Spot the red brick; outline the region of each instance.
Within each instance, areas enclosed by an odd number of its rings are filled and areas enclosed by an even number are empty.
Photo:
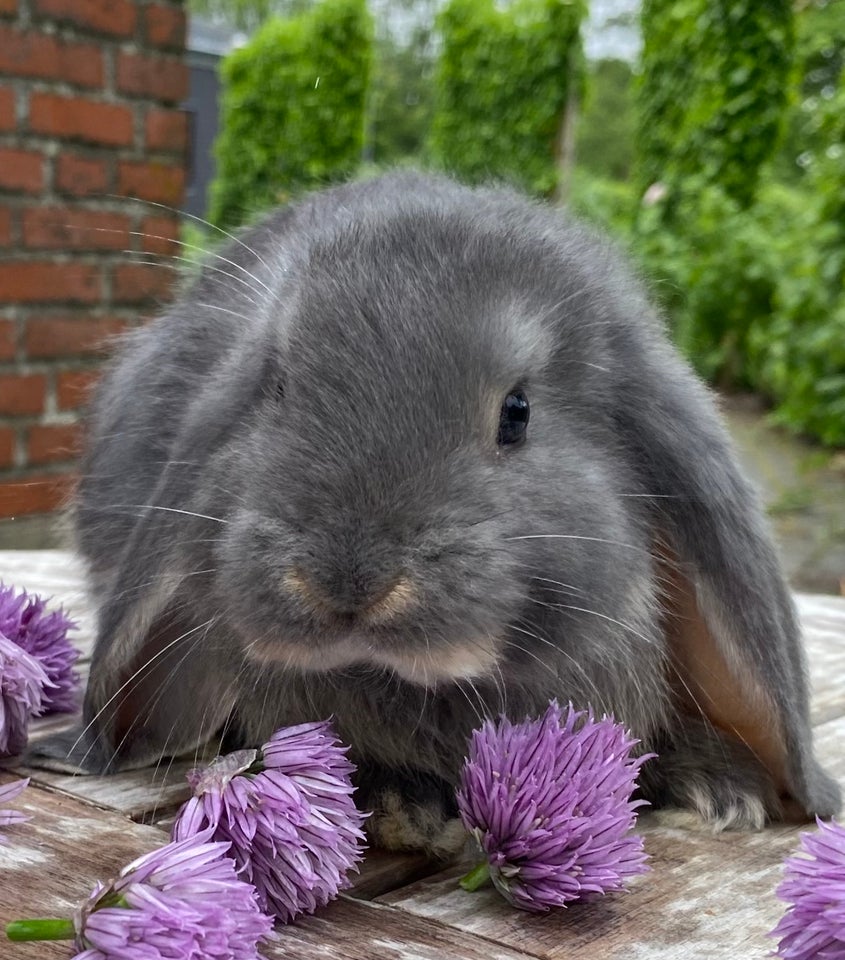
[[[152,300],[165,300],[169,298],[174,279],[173,269],[166,264],[156,265],[135,263],[115,267],[112,294],[116,303],[142,303]]]
[[[133,117],[131,109],[124,105],[101,103],[78,97],[68,97],[45,93],[32,93],[30,103],[30,126],[33,132],[111,146],[130,146],[133,139]]]
[[[151,45],[182,50],[184,46],[186,31],[186,17],[183,10],[154,3],[149,5],[146,10],[146,38]]]
[[[59,410],[78,409],[86,404],[91,391],[99,376],[99,371],[86,369],[87,370],[76,370],[62,371],[58,373],[56,383],[56,394]]]
[[[99,267],[91,265],[76,263],[57,263],[32,261],[8,262],[0,263],[0,302],[51,302],[64,300],[82,303],[97,302],[101,297],[102,287]]]
[[[0,415],[18,415],[37,414],[42,412],[44,405],[46,385],[46,377],[42,374],[18,375],[14,374],[0,375]]]
[[[152,108],[147,113],[145,120],[145,143],[148,149],[178,152],[184,152],[187,146],[187,116],[183,111]]]
[[[10,87],[2,87],[0,90],[0,132],[4,132],[14,130],[16,125],[15,106],[14,90]]]
[[[0,320],[0,361],[6,361],[14,359],[16,350],[16,345],[17,335],[15,322],[11,320]]]
[[[101,195],[108,190],[109,176],[109,170],[107,161],[103,159],[94,159],[63,152],[58,156],[56,168],[56,186],[59,191],[70,195],[79,196]]]
[[[113,295],[115,301],[123,303],[140,303],[145,301],[167,299],[171,291],[174,278],[172,269],[167,265],[129,264],[116,267],[114,272]]]
[[[130,242],[129,230],[131,223],[128,215],[114,213],[53,207],[40,207],[26,210],[23,214],[22,228],[24,247],[41,249],[126,250]]]
[[[0,427],[0,468],[7,468],[13,465],[15,447],[16,443],[16,431],[10,427]]]
[[[129,0],[36,0],[35,7],[37,13],[62,22],[68,22],[80,27],[115,36],[129,36],[133,34],[136,26],[136,5]]]
[[[117,62],[117,87],[121,93],[175,103],[184,99],[188,91],[188,67],[181,59],[124,52],[119,52]]]
[[[11,245],[12,239],[11,233],[12,229],[12,211],[7,207],[0,207],[0,247],[6,247]]]
[[[125,161],[119,163],[118,172],[118,194],[156,202],[175,207],[182,201],[185,175],[183,167],[157,163]]]
[[[0,517],[11,517],[23,514],[44,513],[51,512],[63,507],[69,502],[76,484],[76,475],[71,472],[52,474],[36,474],[0,484]]]
[[[147,252],[165,255],[172,255],[178,252],[179,244],[180,226],[178,218],[169,216],[152,216],[144,218],[141,225],[142,237],[142,249]]]
[[[57,357],[99,354],[104,353],[108,347],[107,340],[123,331],[126,325],[121,319],[113,316],[94,316],[85,313],[78,315],[30,316],[26,323],[24,345],[27,356],[31,358]]]
[[[41,192],[43,185],[43,158],[40,152],[15,149],[0,149],[0,189],[37,193]]]
[[[93,44],[63,41],[52,35],[0,26],[0,72],[14,77],[30,77],[57,80],[86,87],[101,87],[104,79],[103,60],[101,49]]]
[[[39,465],[44,463],[74,459],[78,452],[81,431],[78,423],[71,424],[41,424],[31,427],[28,432],[27,441],[27,462],[31,465]]]

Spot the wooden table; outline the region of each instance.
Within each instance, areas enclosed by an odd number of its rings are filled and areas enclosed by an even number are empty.
[[[798,827],[772,827],[760,833],[712,834],[696,826],[686,813],[666,811],[641,815],[640,826],[654,871],[632,883],[630,892],[538,917],[512,910],[489,889],[470,894],[455,886],[462,867],[441,871],[420,857],[369,852],[356,887],[320,912],[281,929],[279,940],[265,951],[267,957],[303,960],[432,960],[449,957],[458,960],[623,960],[719,960],[749,960],[766,957],[774,942],[767,937],[783,910],[774,895],[783,859],[796,847]],[[167,771],[144,770],[100,779],[29,770],[33,783],[16,804],[34,819],[9,831],[10,844],[0,847],[0,922],[21,916],[66,915],[98,878],[107,879],[127,862],[166,842],[165,828],[187,793],[183,777],[186,764],[175,764]],[[845,599],[800,595],[797,600],[805,630],[813,683],[813,717],[818,751],[826,766],[845,784]],[[87,657],[92,637],[92,619],[84,599],[79,571],[70,555],[58,551],[0,552],[0,579],[59,600],[80,623],[79,643]],[[6,960],[46,960],[71,956],[68,944],[10,944],[0,940],[0,956]],[[39,720],[37,727],[67,723],[66,717]],[[0,771],[0,783],[14,778],[12,773]]]

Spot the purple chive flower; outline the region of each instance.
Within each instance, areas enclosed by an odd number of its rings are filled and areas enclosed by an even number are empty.
[[[5,931],[10,940],[73,939],[78,952],[73,960],[174,960],[261,960],[255,944],[270,935],[273,920],[260,911],[254,889],[238,877],[233,862],[226,854],[228,844],[208,842],[210,831],[186,841],[171,843],[130,863],[113,882],[97,885],[87,900],[76,910],[73,920],[55,919],[22,920],[8,924]]]
[[[26,747],[28,736],[28,725],[30,717],[39,715],[43,710],[44,687],[49,687],[50,682],[40,662],[0,632],[0,756],[11,756],[21,753]]]
[[[29,784],[29,778],[14,781],[0,787],[0,829],[31,819],[31,817],[19,811],[8,809],[3,809],[3,805],[16,799]],[[7,838],[0,832],[0,844],[7,842]]]
[[[778,897],[790,905],[771,935],[781,938],[775,956],[792,960],[842,960],[845,956],[845,826],[834,821],[827,823],[817,819],[818,831],[800,835],[800,852],[785,861],[785,876],[777,891]]]
[[[553,700],[542,719],[514,724],[503,718],[496,724],[490,721],[473,733],[469,755],[462,772],[458,801],[462,821],[477,841],[486,860],[461,882],[465,889],[475,889],[488,878],[513,906],[538,913],[590,894],[601,894],[621,888],[626,879],[647,870],[641,837],[630,833],[643,800],[630,800],[639,770],[647,756],[633,757],[630,749],[637,743],[621,725],[608,718],[596,721],[591,713],[577,712],[570,705],[565,715]]]
[[[354,807],[350,777],[354,769],[327,721],[279,729],[260,750],[244,750],[216,759],[211,765],[188,774],[195,795],[184,805],[173,827],[173,839],[184,839],[208,827],[213,828],[213,839],[231,841],[230,856],[235,860],[239,874],[255,885],[262,908],[287,923],[302,912],[310,913],[350,885],[346,874],[361,860],[364,836],[360,827],[364,817]]]
[[[0,633],[40,661],[51,683],[43,698],[44,712],[73,712],[77,706],[77,694],[81,679],[72,669],[80,654],[67,639],[68,630],[76,629],[76,623],[69,619],[61,609],[47,613],[45,600],[0,584]]]

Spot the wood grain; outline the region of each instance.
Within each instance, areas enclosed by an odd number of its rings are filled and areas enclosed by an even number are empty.
[[[314,916],[301,919],[278,931],[278,943],[262,950],[268,958],[285,958],[291,960],[531,960],[530,956],[521,950],[464,933],[438,921],[414,916],[377,903],[365,903],[342,897]]]
[[[137,824],[118,814],[100,809],[75,798],[31,786],[14,803],[15,808],[31,814],[32,820],[6,829],[9,844],[0,846],[0,928],[13,919],[42,916],[70,916],[76,903],[88,895],[97,880],[106,880],[117,874],[122,867],[144,853],[163,845],[168,838],[158,829]],[[67,944],[10,944],[3,939],[0,943],[0,955],[6,960],[50,960],[72,954]],[[15,778],[0,772],[0,783]]]
[[[31,777],[33,783],[92,803],[104,809],[109,809],[137,821],[153,822],[179,806],[189,798],[191,793],[184,775],[195,765],[192,760],[164,764],[160,767],[119,773],[105,777],[55,773],[51,771],[21,768],[19,773]]]
[[[782,874],[782,860],[797,848],[799,834],[813,826],[775,826],[758,833],[709,833],[689,812],[670,810],[643,814],[640,825],[653,872],[634,881],[628,893],[610,896],[590,904],[576,904],[563,911],[537,917],[511,910],[492,889],[467,894],[456,885],[468,863],[383,895],[378,900],[418,916],[434,918],[464,931],[510,945],[545,960],[640,960],[675,960],[704,957],[716,960],[750,960],[765,957],[773,945],[767,935],[781,917],[783,906],[773,894]],[[845,787],[845,716],[837,717],[815,728],[818,755],[829,772]]]
[[[811,680],[811,718],[814,725],[845,714],[845,598],[800,595],[795,598],[803,627]]]
[[[773,893],[780,877],[782,860],[797,844],[796,828],[773,828],[755,835],[711,834],[643,817],[642,831],[652,864],[652,872],[632,882],[630,891],[536,917],[510,908],[491,888],[468,894],[455,885],[461,871],[456,869],[382,896],[380,901],[516,948],[546,960],[614,960],[622,958],[660,960],[701,957],[738,960],[764,957],[772,945],[766,936],[783,912]]]
[[[85,898],[98,880],[109,880],[126,864],[146,852],[163,846],[168,837],[156,828],[135,824],[112,812],[104,811],[67,796],[30,786],[14,805],[33,817],[27,822],[8,829],[10,844],[0,847],[0,927],[14,919],[41,916],[71,917],[75,904]],[[526,960],[523,952],[493,945],[435,922],[410,917],[391,908],[343,898],[315,917],[304,918],[289,927],[279,929],[277,941],[262,950],[267,958],[293,958],[304,960],[438,960],[447,955],[467,960]],[[0,946],[2,960],[51,960],[70,957],[73,952],[69,943],[14,944],[3,940]],[[13,779],[0,773],[0,784]]]

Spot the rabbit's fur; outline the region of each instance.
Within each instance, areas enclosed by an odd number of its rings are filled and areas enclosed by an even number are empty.
[[[649,800],[692,806],[718,826],[757,826],[790,810],[828,815],[839,809],[839,790],[813,760],[800,632],[757,499],[741,472],[710,395],[675,352],[640,286],[608,243],[556,212],[502,190],[464,188],[444,179],[399,174],[318,193],[270,216],[212,258],[188,292],[159,319],[129,336],[95,396],[76,512],[78,537],[99,611],[99,632],[75,760],[95,771],[142,765],[219,735],[225,746],[256,745],[284,724],[332,716],[360,771],[360,803],[377,807],[372,828],[376,841],[443,852],[452,845],[452,791],[470,732],[484,714],[537,715],[552,697],[615,714],[661,759],[647,762],[641,787]],[[502,400],[517,387],[525,392],[532,411],[524,444],[496,444]]]

